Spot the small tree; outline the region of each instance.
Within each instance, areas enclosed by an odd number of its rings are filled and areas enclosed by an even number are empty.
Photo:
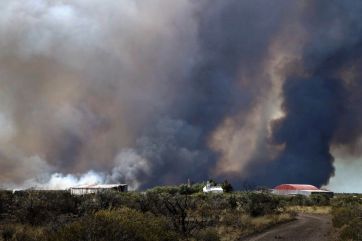
[[[223,184],[222,182],[222,187],[224,191],[224,192],[229,193],[233,191],[233,188],[231,184],[226,180],[224,180]]]
[[[211,179],[208,180],[208,181],[211,187],[212,186],[216,186],[217,184],[217,182],[215,180]]]

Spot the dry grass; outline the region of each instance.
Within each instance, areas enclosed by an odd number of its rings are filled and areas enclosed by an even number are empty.
[[[290,221],[294,220],[294,216],[289,213],[284,213],[277,215],[269,215],[258,217],[251,217],[247,215],[242,215],[239,217],[243,226],[221,226],[218,228],[218,232],[221,238],[221,241],[233,241],[240,240],[241,237],[245,237],[253,234],[262,232],[276,225]]]
[[[292,207],[288,207],[287,211],[292,211],[300,213],[304,213],[319,214],[330,214],[331,210],[331,207],[329,206],[290,206]]]
[[[234,227],[222,226],[218,228],[218,232],[221,241],[235,241],[239,239],[241,235],[241,230],[235,229]]]
[[[289,221],[293,219],[288,213],[282,213],[284,214],[276,215],[268,215],[260,217],[253,218],[251,223],[254,225],[257,230],[261,229],[262,231],[266,227],[272,226],[276,224],[283,223]]]

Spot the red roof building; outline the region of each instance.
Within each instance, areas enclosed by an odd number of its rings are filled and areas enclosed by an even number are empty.
[[[279,195],[302,195],[309,196],[315,194],[323,194],[331,196],[333,196],[333,192],[326,190],[320,189],[312,185],[304,184],[283,184],[276,186],[272,191],[272,193]]]

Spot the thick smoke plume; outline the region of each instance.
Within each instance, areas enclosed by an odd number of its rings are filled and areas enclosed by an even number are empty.
[[[5,0],[0,9],[0,182],[7,187],[20,186],[59,189],[81,184],[100,182],[125,182],[135,189],[161,184],[172,184],[184,182],[189,178],[194,181],[202,181],[208,178],[229,179],[238,187],[245,183],[271,186],[281,182],[303,182],[320,186],[327,183],[334,173],[333,150],[345,156],[360,156],[362,124],[361,96],[362,32],[362,3],[357,0],[335,1],[284,1],[250,0],[204,1],[128,0],[122,1],[68,0]]]

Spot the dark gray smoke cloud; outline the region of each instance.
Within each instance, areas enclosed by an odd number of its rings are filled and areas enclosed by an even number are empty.
[[[134,188],[144,188],[159,184],[171,184],[185,182],[188,178],[199,181],[212,177],[221,179],[231,178],[237,187],[245,181],[258,185],[273,185],[280,182],[306,182],[318,185],[326,184],[334,171],[331,150],[336,146],[346,146],[346,152],[358,155],[358,141],[362,130],[360,109],[360,62],[362,25],[359,16],[362,4],[357,1],[299,1],[233,0],[213,2],[205,1],[128,0],[124,1],[64,1],[31,0],[25,1],[5,1],[0,11],[0,180],[8,185],[43,185],[56,188],[90,182],[127,182]]]
[[[362,26],[359,15],[362,9],[362,4],[357,1],[306,1],[300,20],[307,36],[303,46],[301,58],[289,66],[282,89],[283,101],[282,108],[286,116],[272,122],[272,129],[271,140],[272,144],[283,145],[283,149],[274,161],[268,164],[263,173],[256,171],[258,165],[252,164],[253,168],[261,183],[265,185],[274,185],[281,182],[310,183],[320,186],[328,183],[329,179],[334,173],[332,148],[342,146],[347,149],[350,156],[356,151],[356,145],[361,135],[361,82]]]
[[[289,4],[283,4],[274,8],[270,11],[274,4],[263,1],[230,1],[211,4],[207,2],[198,6],[196,18],[199,30],[197,37],[199,47],[198,60],[193,66],[182,87],[172,110],[168,113],[173,119],[160,120],[155,126],[150,126],[145,137],[138,142],[138,151],[155,165],[149,180],[152,185],[166,183],[180,183],[190,178],[195,181],[200,181],[213,177],[212,171],[220,157],[220,153],[211,149],[208,142],[212,134],[227,116],[246,115],[254,108],[271,83],[268,79],[265,72],[260,71],[266,65],[265,60],[271,40],[283,21],[284,12]],[[243,126],[242,117],[238,125]],[[261,16],[266,16],[267,20]]]

